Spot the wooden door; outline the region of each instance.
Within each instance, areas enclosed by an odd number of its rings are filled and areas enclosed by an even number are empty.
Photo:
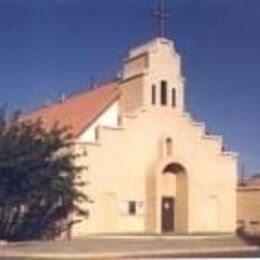
[[[174,230],[174,198],[172,197],[162,197],[161,206],[161,226],[162,232],[173,232]]]

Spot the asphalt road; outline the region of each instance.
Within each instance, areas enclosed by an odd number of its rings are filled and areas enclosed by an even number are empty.
[[[254,252],[250,251],[246,252],[223,252],[213,253],[201,254],[203,253],[198,254],[194,254],[176,255],[152,255],[142,256],[141,258],[137,257],[134,259],[159,259],[157,258],[164,259],[183,258],[212,258],[234,258],[232,257],[239,258],[260,258],[260,248],[259,251]],[[1,260],[42,260],[39,258],[34,258],[36,259],[30,258],[18,258],[14,257],[2,258],[1,256]],[[45,257],[45,260],[58,260],[54,258],[52,258],[46,259]],[[71,259],[69,260],[79,260],[77,259],[69,258]],[[131,259],[129,258],[124,258],[127,259]],[[86,260],[88,260],[87,257]]]

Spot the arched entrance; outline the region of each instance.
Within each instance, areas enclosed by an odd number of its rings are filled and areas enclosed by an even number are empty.
[[[162,233],[170,232],[183,233],[187,233],[188,211],[188,199],[187,176],[186,169],[179,163],[172,162],[165,165],[162,170],[158,179],[158,196],[160,207],[158,207],[160,210],[160,229]]]

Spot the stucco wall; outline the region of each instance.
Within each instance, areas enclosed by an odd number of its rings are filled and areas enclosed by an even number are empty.
[[[205,138],[203,131],[198,124],[193,124],[191,118],[169,108],[152,108],[145,111],[140,111],[135,116],[123,118],[122,128],[114,128],[104,127],[100,129],[100,136],[99,143],[87,146],[88,155],[86,159],[90,168],[85,175],[91,184],[86,187],[86,191],[95,202],[90,207],[90,216],[88,220],[78,225],[74,230],[74,235],[103,232],[160,232],[160,217],[159,206],[156,201],[160,198],[158,193],[160,189],[164,191],[163,182],[159,189],[155,184],[155,176],[160,173],[160,166],[172,161],[182,164],[187,172],[188,202],[187,209],[189,218],[178,221],[187,221],[187,223],[178,223],[182,228],[179,232],[234,232],[236,223],[236,159],[234,155],[221,153],[221,144],[216,144],[219,138]],[[137,215],[130,216],[119,211],[124,201],[139,201],[142,207]],[[173,141],[173,153],[171,158],[166,158],[163,151],[165,136],[170,136]]]
[[[247,229],[249,229],[255,231],[260,232],[260,185],[256,186],[250,187],[247,186],[243,187],[243,186],[239,187],[237,191],[237,217],[238,225],[244,224]]]
[[[222,138],[218,136],[210,136],[205,134],[205,124],[195,122],[189,114],[185,112],[184,89],[184,81],[181,71],[181,60],[174,48],[174,43],[166,39],[156,39],[149,43],[130,51],[128,59],[126,60],[120,85],[122,93],[119,106],[112,107],[89,129],[80,138],[79,142],[90,143],[78,149],[86,149],[87,156],[78,163],[88,164],[89,170],[84,173],[84,178],[90,183],[86,188],[86,192],[95,202],[89,206],[91,215],[88,220],[81,223],[74,228],[74,235],[80,235],[88,233],[118,232],[155,232],[160,233],[162,220],[161,207],[162,196],[169,195],[176,197],[176,204],[175,231],[179,233],[208,232],[234,232],[236,227],[236,207],[237,159],[235,154],[222,151]],[[174,162],[182,165],[185,173],[174,176],[161,174],[167,164]],[[167,82],[167,104],[160,104],[162,82]],[[172,141],[172,153],[167,155],[165,151],[165,143],[168,136]],[[130,214],[126,211],[131,201],[137,203],[136,214]],[[176,106],[172,105],[171,95],[173,87],[176,91]],[[152,88],[156,85],[156,105],[152,101]],[[99,125],[99,136],[96,140],[93,130]],[[119,127],[117,123],[118,111],[122,122]]]

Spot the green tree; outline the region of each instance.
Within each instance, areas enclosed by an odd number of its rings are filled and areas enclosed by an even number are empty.
[[[67,128],[56,126],[49,130],[44,129],[41,121],[33,122],[20,120],[19,116],[15,115],[10,119],[6,120],[3,116],[0,119],[0,239],[14,241],[34,239],[49,239],[57,236],[64,232],[68,231],[75,222],[74,216],[87,217],[88,212],[84,210],[79,206],[81,202],[88,202],[87,196],[80,191],[80,187],[86,184],[81,181],[80,177],[81,167],[77,167],[74,162],[77,156],[73,151],[73,145],[72,140]]]

